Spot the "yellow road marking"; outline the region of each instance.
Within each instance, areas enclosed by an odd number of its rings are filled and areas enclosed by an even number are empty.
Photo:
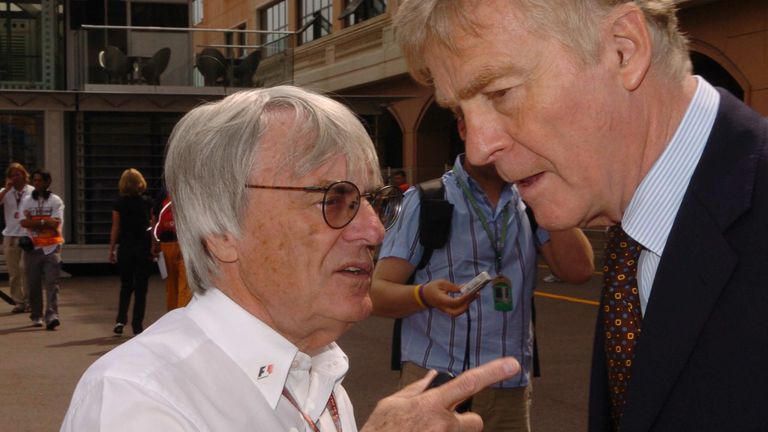
[[[545,269],[549,269],[549,266],[545,264],[538,264],[538,268]],[[593,275],[598,276],[602,276],[604,272],[596,270],[593,273]]]
[[[566,296],[548,293],[539,291],[535,291],[533,295],[549,298],[577,303],[579,303],[597,306],[599,305],[599,302],[590,300],[583,299],[575,297]]]

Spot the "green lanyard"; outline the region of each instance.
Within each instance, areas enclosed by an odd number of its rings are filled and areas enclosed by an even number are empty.
[[[468,186],[458,174],[454,168],[452,171],[457,182],[466,198],[467,198],[472,208],[479,219],[490,241],[495,253],[496,269],[496,273],[499,274],[502,267],[502,259],[505,241],[507,236],[509,202],[506,203],[502,211],[501,217],[503,222],[501,235],[496,237],[493,233],[488,222]]]

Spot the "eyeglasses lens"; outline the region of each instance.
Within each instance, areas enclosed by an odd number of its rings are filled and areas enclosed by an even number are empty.
[[[327,224],[333,228],[341,228],[347,225],[355,216],[359,207],[360,193],[358,189],[354,184],[347,182],[338,182],[331,185],[327,191],[323,205],[324,214]]]
[[[387,229],[391,227],[397,217],[402,197],[400,190],[394,187],[388,186],[381,189],[374,194],[371,204],[378,215],[383,226]]]
[[[323,207],[324,216],[327,224],[334,229],[342,228],[351,222],[359,210],[361,195],[358,188],[351,182],[342,181],[332,184],[326,192]],[[402,194],[399,189],[391,186],[387,186],[372,194],[366,194],[366,197],[386,229],[390,228],[398,216],[402,198]]]

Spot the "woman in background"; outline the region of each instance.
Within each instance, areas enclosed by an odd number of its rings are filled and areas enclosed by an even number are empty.
[[[153,260],[151,249],[151,234],[149,229],[152,224],[152,202],[144,193],[148,185],[143,176],[138,170],[131,168],[123,172],[118,184],[120,198],[115,203],[112,214],[112,227],[110,237],[109,261],[118,264],[121,284],[118,312],[113,332],[121,335],[127,320],[127,314],[132,293],[134,297],[133,315],[131,323],[134,335],[143,332],[143,322],[145,311],[148,280]]]

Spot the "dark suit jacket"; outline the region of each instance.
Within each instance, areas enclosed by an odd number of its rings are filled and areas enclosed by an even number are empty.
[[[712,132],[686,192],[663,253],[643,320],[642,334],[638,340],[621,431],[632,431],[768,431],[768,121],[725,92],[721,90],[721,102]],[[590,431],[611,431],[609,399],[602,322],[598,317],[593,358],[589,426]]]

